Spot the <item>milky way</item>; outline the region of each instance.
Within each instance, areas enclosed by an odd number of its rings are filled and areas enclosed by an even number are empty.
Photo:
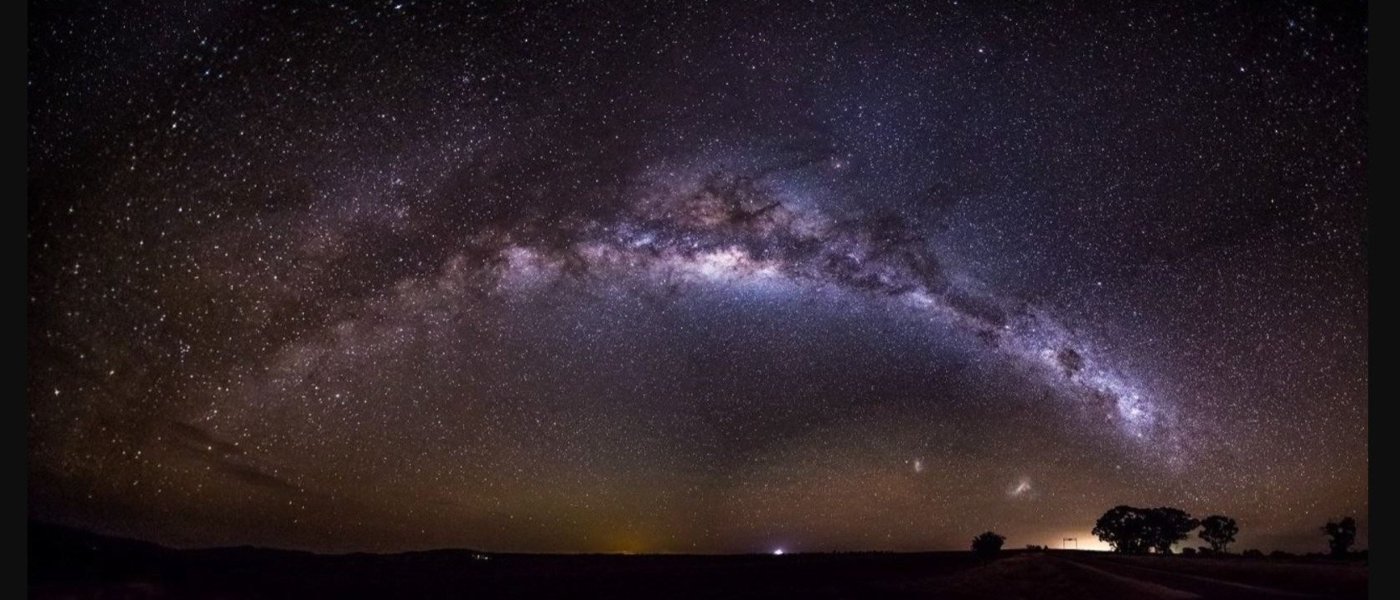
[[[609,222],[585,221],[570,230],[517,235],[511,230],[483,234],[450,263],[455,277],[462,268],[487,271],[488,281],[477,284],[507,293],[550,285],[567,276],[612,282],[631,277],[678,292],[688,284],[793,286],[862,294],[906,305],[918,314],[952,324],[1014,360],[1041,367],[1041,374],[1076,400],[1107,404],[1106,418],[1116,423],[1122,434],[1143,438],[1170,435],[1163,410],[1094,356],[1094,352],[1051,316],[1028,305],[979,294],[955,283],[926,238],[898,218],[838,220],[798,207],[804,198],[780,194],[761,179],[712,173],[660,192],[638,191],[642,198],[621,216]],[[556,241],[555,247],[532,245],[528,240],[539,235]],[[1175,440],[1151,439],[1152,444],[1167,443],[1168,454],[1178,451]]]
[[[1240,547],[1323,550],[1318,525],[1341,514],[1367,521],[1366,35],[1364,7],[1282,3],[1171,8],[1134,3],[898,6],[779,4],[683,7],[570,4],[500,7],[406,1],[363,5],[219,2],[112,7],[52,1],[34,7],[29,29],[29,440],[31,517],[178,545],[260,544],[321,550],[394,550],[447,546],[520,551],[733,552],[964,548],[975,533],[995,529],[1014,547],[1078,538],[1089,547],[1094,518],[1114,505],[1171,506],[1240,520]]]

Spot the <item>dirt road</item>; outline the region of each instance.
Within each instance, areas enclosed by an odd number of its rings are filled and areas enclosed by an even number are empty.
[[[1337,567],[1345,572],[1340,579],[1330,572],[1327,578],[1310,579],[1295,566],[1266,564],[1262,565],[1248,561],[1219,562],[1212,559],[1097,556],[1084,554],[1047,555],[1046,559],[1139,589],[1145,597],[1186,600],[1218,598],[1272,600],[1321,598],[1365,597],[1365,581],[1346,576],[1346,566]],[[1292,570],[1291,577],[1276,577],[1287,572]],[[1312,565],[1301,565],[1302,570],[1311,569]]]

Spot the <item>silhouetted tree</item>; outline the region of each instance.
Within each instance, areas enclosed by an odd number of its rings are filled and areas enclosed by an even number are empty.
[[[1234,542],[1239,530],[1237,523],[1234,519],[1220,515],[1211,515],[1200,521],[1202,529],[1197,536],[1211,545],[1213,551],[1222,553],[1227,552],[1227,545]]]
[[[1153,549],[1159,553],[1169,554],[1173,545],[1187,538],[1199,523],[1186,512],[1176,508],[1164,507],[1149,509],[1120,505],[1110,510],[1098,519],[1092,531],[1098,538],[1110,544],[1118,553],[1141,554]]]
[[[987,531],[975,537],[972,541],[972,550],[978,554],[984,556],[993,556],[999,552],[1005,541],[1005,537],[991,531]]]
[[[1355,541],[1356,531],[1356,523],[1354,518],[1348,516],[1335,523],[1330,521],[1321,529],[1329,538],[1329,548],[1333,556],[1345,556]]]
[[[1193,518],[1185,511],[1169,507],[1159,507],[1147,511],[1147,520],[1149,536],[1149,544],[1158,554],[1171,554],[1171,547],[1177,543],[1188,538],[1191,532],[1199,526],[1199,521]]]
[[[1147,512],[1142,509],[1124,505],[1120,505],[1109,510],[1097,520],[1091,532],[1101,540],[1111,545],[1116,552],[1131,554],[1145,553],[1150,546],[1149,537]]]
[[[1198,553],[1196,549],[1190,547],[1182,548],[1181,554],[1185,556],[1194,556]]]
[[[1262,558],[1264,555],[1260,550],[1256,549],[1247,549],[1242,554],[1243,556],[1249,558]]]

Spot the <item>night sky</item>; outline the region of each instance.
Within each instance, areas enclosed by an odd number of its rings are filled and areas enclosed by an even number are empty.
[[[1366,547],[1368,444],[1366,5],[1357,3],[947,3],[727,3],[686,7],[619,2],[478,5],[403,1],[362,5],[246,2],[32,3],[29,16],[28,427],[30,517],[181,546],[251,544],[333,551],[468,547],[503,551],[708,552],[963,549],[974,534],[993,528],[1014,548],[1074,536],[1091,548],[1093,520],[1118,503],[1237,517],[1240,548],[1324,551],[1327,519],[1354,514]]]

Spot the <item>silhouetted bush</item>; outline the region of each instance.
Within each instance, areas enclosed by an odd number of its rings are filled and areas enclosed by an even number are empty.
[[[980,555],[989,557],[997,554],[1001,549],[1005,541],[1005,537],[991,531],[987,531],[975,537],[972,541],[972,550]]]
[[[1257,549],[1251,549],[1245,550],[1241,555],[1248,558],[1261,558],[1265,555],[1259,550]]]
[[[1269,557],[1277,559],[1291,559],[1297,556],[1293,554],[1285,551],[1275,550],[1270,552]]]
[[[1026,550],[1031,551],[1044,551],[1047,547],[1042,545],[1029,544],[1026,546]]]
[[[1181,554],[1185,556],[1195,556],[1198,552],[1193,548],[1187,547],[1182,549]]]
[[[1335,557],[1344,557],[1354,543],[1356,534],[1356,523],[1354,518],[1347,516],[1336,522],[1329,522],[1322,527],[1322,531],[1330,538],[1328,542],[1331,554]]]

